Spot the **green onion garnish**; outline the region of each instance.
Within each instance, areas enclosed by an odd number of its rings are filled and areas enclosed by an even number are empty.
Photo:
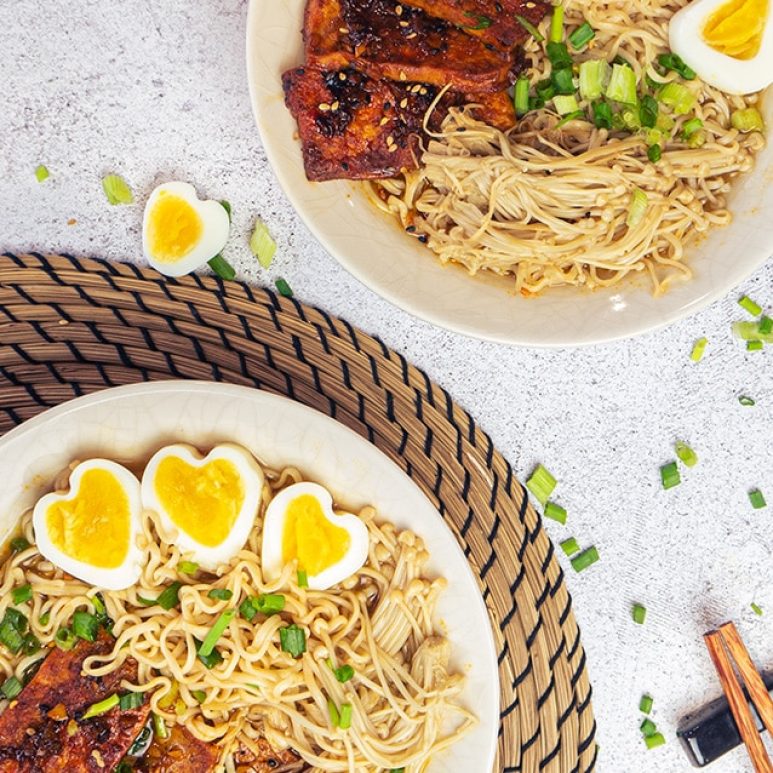
[[[629,105],[637,105],[636,76],[633,70],[629,67],[619,64],[613,64],[611,76],[606,89],[606,97],[617,102]]]
[[[551,18],[550,29],[550,41],[556,43],[560,43],[563,39],[564,6],[560,3],[554,6],[553,14]]]
[[[754,602],[752,602],[750,606],[752,610],[756,615],[761,616],[764,614],[762,609],[759,605]]]
[[[667,490],[680,484],[681,480],[680,474],[676,462],[674,461],[660,467],[661,480],[663,488]]]
[[[536,94],[543,102],[547,102],[555,96],[556,90],[552,80],[550,79],[545,79],[538,82],[535,87]]]
[[[575,97],[576,91],[573,78],[573,74],[571,68],[564,68],[560,69],[554,69],[551,75],[551,83],[553,84],[556,94],[560,95],[569,96],[573,100],[574,110],[578,109]],[[573,103],[566,103],[570,105]]]
[[[527,488],[544,507],[549,497],[556,485],[556,480],[552,475],[542,464],[538,464],[533,473],[526,483]]]
[[[348,703],[343,703],[340,708],[340,715],[338,727],[343,730],[349,729],[351,727],[352,715],[352,706]]]
[[[656,732],[649,736],[645,736],[644,739],[647,749],[653,749],[663,745],[667,742],[665,738],[660,732]]]
[[[191,694],[194,698],[199,704],[203,704],[207,698],[205,690],[191,690]]]
[[[153,711],[152,715],[153,721],[154,734],[158,739],[163,740],[167,739],[169,736],[169,732],[167,728],[163,717]]]
[[[566,555],[570,556],[576,553],[580,550],[579,544],[574,536],[567,539],[559,543],[561,548]]]
[[[108,712],[120,703],[119,695],[113,694],[107,698],[88,707],[85,713],[83,714],[82,719],[88,719],[102,715]]]
[[[570,43],[575,50],[578,50],[586,46],[595,36],[595,32],[589,23],[586,20],[581,26],[576,29],[570,34],[568,39]]]
[[[648,198],[646,193],[639,188],[635,188],[633,192],[626,221],[626,224],[630,227],[634,227],[640,223],[644,217],[648,206]]]
[[[750,340],[746,342],[746,347],[747,351],[759,351],[763,349],[764,345],[763,341],[759,340]]]
[[[732,328],[734,334],[743,340],[761,340],[767,343],[773,343],[773,334],[769,331],[763,330],[761,326],[762,324],[762,318],[759,322],[755,321],[740,321],[733,323]],[[765,326],[767,329],[767,322]]]
[[[643,694],[640,700],[639,709],[642,713],[646,714],[650,714],[653,706],[653,698],[647,694]]]
[[[754,106],[749,108],[741,109],[734,111],[731,115],[731,123],[732,127],[741,132],[764,131],[764,121],[760,112]]]
[[[676,441],[675,446],[675,451],[678,458],[681,461],[688,467],[692,467],[696,465],[698,461],[697,455],[693,449],[683,441]]]
[[[131,190],[126,182],[120,176],[112,174],[107,176],[102,179],[102,187],[110,205],[131,204],[135,201]]]
[[[667,53],[658,55],[658,63],[668,71],[675,71],[686,80],[692,80],[696,78],[696,73],[677,54],[671,53]]]
[[[662,149],[660,144],[656,143],[649,146],[647,150],[647,156],[649,160],[653,163],[657,163],[661,159],[662,155]]]
[[[570,113],[566,115],[557,123],[555,128],[557,129],[562,127],[568,123],[575,120],[581,120],[586,121],[586,113],[582,110],[578,109],[578,110]]]
[[[38,651],[42,645],[38,638],[33,633],[28,633],[24,636],[22,648],[25,655],[29,655]]]
[[[470,12],[464,14],[476,22],[476,26],[471,26],[465,25],[465,29],[477,30],[481,30],[489,28],[493,24],[493,20],[485,15],[481,15]]]
[[[574,570],[579,573],[583,571],[599,560],[599,554],[596,546],[592,546],[570,560]]]
[[[284,297],[288,298],[292,298],[294,294],[290,286],[286,280],[282,278],[278,278],[275,282],[275,285],[279,293]]]
[[[594,123],[597,128],[612,129],[613,117],[609,104],[603,101],[598,101],[593,103],[593,115]]]
[[[308,576],[306,571],[302,570],[297,570],[297,583],[300,588],[308,588]]]
[[[16,697],[21,691],[23,687],[20,681],[14,676],[10,676],[0,687],[0,691],[6,698],[10,700]]]
[[[65,651],[72,650],[77,641],[77,638],[70,628],[66,627],[61,627],[56,633],[54,639],[56,646]]]
[[[520,15],[516,15],[515,17],[519,24],[538,42],[544,41],[544,37],[534,25],[526,18]]]
[[[754,399],[748,396],[744,395],[740,395],[738,398],[739,403],[743,406],[748,407],[754,406],[756,404]]]
[[[15,538],[11,540],[9,545],[12,552],[17,553],[22,552],[27,549],[31,546],[28,540],[25,537],[21,536]]]
[[[354,676],[355,672],[352,666],[346,664],[338,668],[333,669],[337,681],[341,683],[345,683],[351,680]]]
[[[232,591],[228,589],[222,589],[217,588],[211,589],[208,593],[208,597],[218,600],[227,601],[231,599],[233,595]]]
[[[773,318],[763,314],[758,324],[758,330],[760,334],[765,335],[771,334],[773,331]]]
[[[240,604],[239,611],[242,617],[251,622],[259,612],[268,616],[281,612],[284,608],[285,604],[285,597],[280,594],[263,594],[256,597],[248,597]]]
[[[189,561],[180,561],[178,565],[178,571],[183,574],[190,575],[195,574],[199,568],[199,564],[195,562]]]
[[[405,769],[406,768],[403,767],[399,768],[394,768],[390,769],[389,773],[405,773]]]
[[[645,718],[640,725],[640,730],[644,737],[650,737],[657,732],[657,728],[654,722],[650,718]]]
[[[683,139],[687,139],[697,131],[703,127],[703,121],[695,116],[685,122],[682,127],[682,135]]]
[[[32,588],[30,584],[26,584],[12,590],[12,599],[14,604],[18,605],[26,602],[32,599]]]
[[[220,253],[209,260],[208,264],[215,274],[220,278],[227,281],[233,280],[236,275],[236,271]]]
[[[698,362],[702,359],[708,342],[707,338],[703,337],[695,341],[691,352],[690,357],[693,362]]]
[[[280,644],[282,650],[292,655],[292,657],[297,658],[306,651],[306,635],[304,631],[296,625],[294,624],[280,629]]]
[[[229,224],[232,219],[232,208],[230,202],[226,200],[222,200],[219,202],[225,210],[227,214],[229,219]]]
[[[78,610],[73,614],[72,621],[72,629],[74,633],[78,638],[91,642],[96,640],[99,624],[96,616],[88,612]]]
[[[634,622],[640,625],[645,623],[646,615],[646,608],[642,605],[637,603],[632,606],[632,618]]]
[[[276,251],[276,244],[263,221],[257,218],[254,227],[249,243],[251,251],[258,259],[259,264],[264,268],[269,268],[271,264]]]
[[[610,69],[609,64],[603,59],[597,60],[589,60],[581,63],[579,67],[579,88],[582,99],[591,101],[600,98],[603,94],[606,83],[609,77]]]
[[[566,44],[561,42],[549,41],[546,46],[546,53],[552,65],[553,69],[563,69],[567,68],[571,69],[573,64],[572,59],[568,52]]]
[[[514,98],[514,105],[517,117],[520,117],[526,114],[529,108],[529,78],[518,78],[515,85]]]
[[[556,110],[562,116],[569,114],[577,113],[579,107],[576,99],[574,95],[567,95],[557,94],[553,99],[553,103]]]
[[[46,612],[40,616],[38,620],[40,626],[43,627],[47,626],[50,620],[50,612]]]
[[[753,316],[759,316],[762,312],[762,307],[753,300],[744,294],[738,301],[738,305],[740,306]]]
[[[47,167],[41,164],[36,167],[35,172],[35,176],[38,182],[41,183],[45,181],[50,175]]]
[[[562,524],[566,524],[567,513],[564,508],[553,502],[549,501],[545,504],[544,513],[545,517],[552,519]]]
[[[648,128],[655,128],[659,109],[657,101],[651,95],[644,95],[641,99],[639,106],[639,117],[641,126]]]
[[[695,94],[689,89],[680,83],[674,82],[666,84],[659,93],[659,98],[662,103],[672,108],[677,115],[684,115],[690,112],[694,106],[696,101]]]
[[[119,706],[122,711],[130,710],[138,708],[144,704],[145,698],[145,694],[141,692],[127,692],[119,697]]]
[[[194,641],[197,648],[197,656],[200,661],[206,668],[210,670],[223,662],[224,658],[216,648],[208,655],[202,655],[199,650],[204,643],[194,637]]]
[[[748,492],[748,496],[753,508],[756,509],[761,509],[766,507],[766,501],[762,492],[758,489],[754,489]]]
[[[199,656],[207,657],[212,654],[215,646],[222,635],[235,615],[237,610],[230,609],[223,612],[218,618],[208,633],[198,651]]]
[[[329,715],[332,727],[337,728],[339,725],[340,720],[340,716],[337,708],[335,703],[332,699],[328,699],[327,703]]]
[[[179,591],[183,584],[176,580],[169,586],[155,599],[144,598],[138,595],[139,602],[146,606],[160,605],[164,610],[169,610],[175,607],[179,604]]]

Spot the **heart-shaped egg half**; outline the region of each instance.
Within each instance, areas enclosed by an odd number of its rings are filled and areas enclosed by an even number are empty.
[[[92,585],[109,590],[121,590],[135,584],[140,577],[143,554],[135,543],[141,527],[142,504],[140,482],[128,469],[113,461],[97,458],[81,462],[72,471],[69,481],[70,490],[66,493],[53,492],[42,497],[33,508],[33,526],[37,547],[45,558],[69,574]]]
[[[254,457],[243,447],[233,444],[216,445],[205,457],[194,447],[186,444],[175,444],[159,449],[148,462],[142,477],[142,499],[145,506],[158,514],[165,529],[174,534],[176,543],[182,553],[188,555],[204,569],[213,570],[227,562],[243,547],[253,526],[260,506],[264,475]]]
[[[157,186],[150,196],[145,207],[143,225],[143,251],[151,266],[167,276],[179,276],[192,272],[222,251],[228,239],[230,224],[229,216],[223,205],[217,201],[198,199],[194,186],[183,182],[170,182]]]
[[[354,514],[335,512],[331,495],[323,486],[309,482],[300,482],[282,490],[268,503],[263,526],[262,551],[262,566],[264,578],[269,581],[279,577],[284,567],[293,561],[297,561],[297,569],[306,573],[309,589],[324,590],[344,580],[359,570],[367,560],[369,540],[368,529],[361,519]]]
[[[669,22],[669,45],[705,82],[730,94],[747,94],[762,90],[773,82],[773,25],[770,12],[770,0],[694,0],[676,13]]]

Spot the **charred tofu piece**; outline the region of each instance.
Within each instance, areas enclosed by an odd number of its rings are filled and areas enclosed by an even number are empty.
[[[168,739],[162,740],[155,738],[144,755],[136,760],[129,760],[133,771],[151,773],[211,773],[216,770],[219,758],[218,747],[200,740],[181,725],[172,727]]]
[[[506,92],[502,91],[495,93],[473,94],[462,94],[455,92],[450,92],[446,101],[448,105],[461,106],[469,105],[472,110],[474,117],[483,122],[505,131],[514,127],[517,121],[514,107],[513,98]]]
[[[82,642],[69,652],[53,649],[46,658],[37,673],[0,718],[0,773],[104,773],[116,767],[146,722],[150,709],[149,704],[123,711],[117,706],[105,714],[89,719],[81,719],[89,706],[122,691],[121,680],[137,681],[137,663],[129,659],[117,670],[103,677],[90,677],[81,674],[84,659],[89,656],[108,654],[113,646],[113,639],[103,632],[95,643]]]
[[[547,12],[549,5],[539,0],[408,0],[402,4],[421,9],[432,16],[445,20],[487,43],[501,49],[508,50],[525,40],[528,33],[518,20],[518,15],[535,25],[539,23]]]
[[[419,9],[400,4],[394,0],[307,0],[304,30],[306,54],[308,63],[329,70],[352,66],[376,79],[427,83],[442,87],[451,85],[455,90],[473,92],[492,92],[504,89],[513,82],[515,61],[512,52],[499,50],[470,35],[447,21],[431,16]]]
[[[241,745],[234,755],[234,760],[237,773],[288,773],[306,770],[308,767],[294,751],[290,750],[275,751],[266,740],[262,738],[255,744],[255,749],[248,749]]]

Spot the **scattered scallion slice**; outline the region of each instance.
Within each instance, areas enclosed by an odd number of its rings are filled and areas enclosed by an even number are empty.
[[[46,166],[41,164],[36,167],[35,172],[35,176],[38,182],[41,183],[45,181],[50,175],[49,171]]]
[[[758,332],[763,335],[768,335],[773,333],[773,318],[763,314],[758,324]]]
[[[161,740],[169,739],[169,731],[162,716],[155,712],[152,713],[154,736]]]
[[[744,340],[761,340],[767,343],[773,343],[773,335],[770,331],[766,332],[761,328],[762,319],[760,322],[754,321],[738,321],[732,324],[732,328],[734,335]]]
[[[22,691],[23,686],[16,676],[11,675],[0,687],[0,691],[6,698],[10,700],[16,697]]]
[[[585,570],[598,561],[600,557],[597,549],[595,546],[591,546],[575,557],[571,558],[571,563],[574,570],[579,573]]]
[[[31,546],[28,540],[25,537],[21,536],[15,538],[11,540],[9,545],[12,553],[17,553],[22,552],[27,549]]]
[[[235,279],[236,271],[220,253],[212,258],[207,262],[212,271],[221,279],[228,281]]]
[[[759,316],[762,312],[762,307],[752,299],[745,295],[743,295],[738,300],[738,305],[740,306],[750,314],[755,317]]]
[[[734,111],[731,115],[731,123],[732,127],[741,132],[764,131],[764,121],[760,112],[755,107],[741,109]]]
[[[763,341],[759,340],[750,340],[746,342],[746,347],[747,351],[759,351],[763,349],[764,345]]]
[[[544,36],[539,31],[536,26],[527,19],[520,15],[516,15],[515,17],[519,24],[533,37],[536,42],[544,42]]]
[[[304,630],[293,624],[280,629],[280,643],[281,649],[296,658],[300,657],[306,650],[306,635]]]
[[[337,681],[341,683],[345,683],[351,680],[354,676],[355,672],[352,666],[346,664],[336,669],[333,669]]]
[[[38,622],[41,627],[46,627],[50,620],[50,612],[46,612],[39,616]]]
[[[232,208],[230,202],[226,200],[222,200],[219,202],[226,212],[228,214],[229,222],[230,223],[232,219]]]
[[[551,79],[545,79],[538,82],[535,87],[537,97],[541,99],[543,103],[548,101],[554,97],[556,93],[555,85],[553,83]]]
[[[110,711],[120,703],[120,699],[118,695],[114,693],[105,699],[89,706],[85,713],[83,714],[82,719],[88,719],[102,715]]]
[[[748,407],[754,406],[756,403],[754,399],[748,396],[744,395],[740,395],[738,398],[739,403],[743,406]]]
[[[514,98],[514,105],[517,117],[520,117],[526,114],[529,109],[529,78],[518,78],[515,85]]]
[[[61,627],[56,633],[54,639],[56,646],[63,651],[69,651],[77,644],[77,638],[71,629],[67,627]]]
[[[686,443],[678,440],[675,444],[675,451],[678,458],[681,461],[688,467],[692,467],[696,465],[698,461],[697,453]]]
[[[234,593],[228,589],[213,588],[208,593],[208,597],[218,600],[227,601],[231,599]]]
[[[194,698],[199,704],[203,704],[207,698],[205,690],[191,690],[191,694]]]
[[[328,707],[329,716],[331,723],[332,727],[337,728],[340,722],[340,716],[337,708],[335,703],[332,699],[328,699],[327,703]]]
[[[476,14],[468,11],[465,15],[469,18],[476,22],[474,26],[469,25],[465,25],[466,29],[477,30],[481,30],[489,28],[493,24],[493,20],[488,16]]]
[[[145,694],[141,692],[127,692],[119,697],[119,706],[122,711],[130,710],[138,708],[144,704],[145,698]]]
[[[656,163],[661,160],[662,154],[662,149],[660,144],[654,143],[648,147],[647,152],[647,157],[652,163]]]
[[[561,116],[577,112],[579,108],[575,95],[567,95],[557,94],[553,99],[553,103],[556,110]]]
[[[587,21],[586,21],[569,35],[568,41],[575,50],[583,49],[595,36],[595,31]]]
[[[30,584],[26,584],[12,590],[12,600],[15,605],[22,604],[32,599],[32,588]]]
[[[340,716],[338,726],[341,730],[348,730],[351,726],[353,710],[351,703],[345,703],[341,705],[339,713]]]
[[[550,40],[546,46],[546,52],[551,64],[554,69],[560,69],[571,68],[573,63],[568,51],[566,44],[562,42],[557,42]]]
[[[533,473],[526,483],[528,489],[543,506],[547,503],[549,497],[556,485],[556,479],[542,464],[538,464]]]
[[[239,611],[242,617],[251,622],[256,616],[259,613],[269,616],[280,612],[284,609],[285,601],[285,597],[280,594],[267,594],[254,597],[248,597],[240,604]]]
[[[203,646],[203,642],[193,637],[197,648],[197,656],[200,661],[206,668],[210,670],[223,662],[224,658],[217,649],[213,649],[208,655],[204,655],[200,652],[200,648]]]
[[[644,624],[646,617],[647,611],[645,607],[641,604],[635,603],[632,608],[632,618],[634,622],[640,625]]]
[[[72,628],[73,632],[77,637],[86,641],[93,642],[96,640],[99,624],[96,616],[82,610],[78,610],[73,614],[72,621]]]
[[[676,461],[661,466],[660,471],[661,479],[663,489],[669,489],[678,485],[682,482]]]
[[[606,89],[606,97],[612,100],[623,104],[632,105],[637,105],[636,76],[633,70],[629,67],[619,64],[613,64],[611,76]]]
[[[748,492],[748,496],[753,508],[756,509],[761,509],[766,507],[766,501],[762,492],[758,489],[754,489]]]
[[[756,615],[761,616],[764,614],[762,609],[759,605],[754,602],[752,602],[750,606],[752,610]]]
[[[567,556],[571,556],[580,551],[579,544],[574,536],[567,539],[559,543],[562,550]]]
[[[138,596],[139,601],[146,606],[151,606],[158,605],[167,611],[175,607],[179,604],[179,591],[183,584],[178,581],[175,581],[163,591],[159,595],[156,599],[150,599]]]
[[[27,633],[24,637],[22,646],[22,650],[25,655],[35,654],[41,647],[41,643],[35,635],[31,633]]]
[[[677,82],[670,82],[665,85],[659,93],[660,102],[672,108],[676,115],[685,115],[689,113],[695,105],[696,97],[694,93],[687,87]]]
[[[632,194],[631,202],[629,208],[626,223],[629,227],[634,227],[640,223],[644,217],[648,206],[648,198],[646,193],[639,188],[635,188]]]
[[[682,127],[682,138],[687,139],[697,131],[703,127],[703,121],[695,116],[685,122]]]
[[[610,68],[608,63],[603,59],[597,60],[589,60],[581,63],[579,67],[579,89],[582,99],[590,101],[600,98],[604,92],[610,73]]]
[[[601,101],[593,102],[593,115],[594,123],[597,128],[612,129],[613,117],[611,108],[608,103]]]
[[[653,128],[656,126],[659,109],[657,101],[651,96],[646,94],[642,96],[639,105],[639,118],[642,127]]]
[[[552,519],[562,524],[562,525],[566,523],[567,516],[567,512],[563,507],[553,502],[549,501],[545,504],[544,511],[545,517]]]
[[[657,728],[654,722],[650,718],[645,718],[640,725],[640,730],[644,737],[649,737],[653,735],[657,732]]]
[[[560,128],[572,121],[579,120],[586,120],[586,116],[584,110],[578,110],[564,116],[556,125],[556,129]]]
[[[675,71],[686,80],[692,80],[696,78],[696,74],[694,70],[687,65],[677,54],[671,53],[667,53],[658,55],[658,63],[668,71]]]
[[[183,574],[190,575],[195,574],[199,568],[199,564],[195,562],[185,560],[179,562],[178,567],[178,571]]]
[[[690,359],[694,362],[699,362],[703,356],[708,342],[707,338],[703,337],[696,340],[694,344],[690,355]]]
[[[308,576],[306,571],[302,570],[297,570],[297,583],[300,588],[308,588]]]
[[[645,714],[650,714],[653,706],[653,698],[648,694],[643,694],[640,700],[639,707],[640,711]]]
[[[551,75],[551,82],[557,95],[569,96],[576,101],[575,97],[576,89],[574,83],[574,76],[571,68],[554,69]]]
[[[258,261],[263,268],[269,268],[271,264],[276,251],[277,246],[268,229],[261,219],[257,218],[251,235],[249,244],[252,252],[258,259]]]
[[[235,615],[237,611],[232,609],[222,612],[206,636],[198,650],[199,655],[205,657],[211,655],[218,641]]]
[[[123,178],[114,174],[105,176],[102,180],[102,187],[110,205],[131,204],[134,202],[133,193]]]
[[[550,25],[550,42],[558,43],[563,40],[564,30],[563,31],[564,11],[564,7],[561,2],[553,7],[553,12]]]
[[[645,744],[648,750],[656,748],[665,744],[666,740],[664,736],[659,732],[655,732],[653,735],[644,737]]]
[[[286,280],[280,277],[275,281],[275,285],[278,291],[283,297],[292,298],[294,294],[290,286]]]

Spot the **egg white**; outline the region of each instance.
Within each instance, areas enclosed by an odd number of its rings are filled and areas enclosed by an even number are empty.
[[[230,227],[230,222],[228,214],[220,202],[212,200],[200,200],[193,186],[187,183],[175,181],[159,185],[152,192],[145,206],[143,222],[143,251],[151,266],[167,276],[181,276],[192,272],[222,251],[228,239]],[[173,194],[187,201],[202,219],[202,234],[199,240],[189,252],[177,261],[171,262],[153,254],[149,234],[152,211],[163,192]]]
[[[729,94],[747,94],[759,91],[773,83],[773,20],[768,17],[762,38],[760,49],[755,57],[747,60],[741,60],[721,53],[706,43],[703,37],[703,28],[713,12],[723,5],[728,0],[695,0],[679,11],[671,19],[669,25],[669,42],[671,50],[680,56],[697,74],[703,81]]]
[[[196,562],[204,569],[213,571],[230,560],[244,545],[255,522],[260,505],[264,480],[263,471],[252,455],[240,445],[227,443],[216,446],[204,457],[195,447],[187,444],[176,444],[164,447],[155,453],[146,466],[142,479],[142,500],[145,507],[154,511],[159,515],[165,531],[172,535],[181,552]],[[214,460],[223,459],[233,463],[244,485],[244,501],[230,532],[220,544],[215,546],[203,545],[174,522],[162,504],[155,487],[155,478],[159,464],[169,456],[180,458],[193,467],[199,468]]]
[[[282,546],[286,512],[290,503],[299,496],[310,495],[319,502],[324,517],[331,523],[348,531],[350,538],[350,547],[344,556],[337,562],[316,575],[308,574],[308,587],[317,590],[324,590],[344,580],[357,572],[367,560],[369,547],[369,535],[367,527],[358,516],[348,513],[338,513],[333,510],[333,501],[331,495],[323,486],[308,482],[301,482],[290,486],[279,492],[268,504],[264,518],[261,556],[264,579],[270,581],[279,578],[284,567]]]
[[[110,590],[121,590],[136,584],[141,574],[143,559],[143,553],[136,544],[141,525],[142,505],[140,483],[133,473],[118,463],[103,458],[96,458],[79,463],[71,473],[69,481],[70,491],[65,495],[55,492],[47,494],[36,503],[33,512],[33,527],[37,548],[46,559],[72,576],[94,586]],[[52,543],[47,530],[46,516],[49,506],[59,501],[72,501],[79,494],[81,479],[86,472],[95,469],[105,470],[114,476],[125,493],[129,504],[130,524],[129,546],[126,557],[120,566],[111,569],[96,567],[67,555]]]

